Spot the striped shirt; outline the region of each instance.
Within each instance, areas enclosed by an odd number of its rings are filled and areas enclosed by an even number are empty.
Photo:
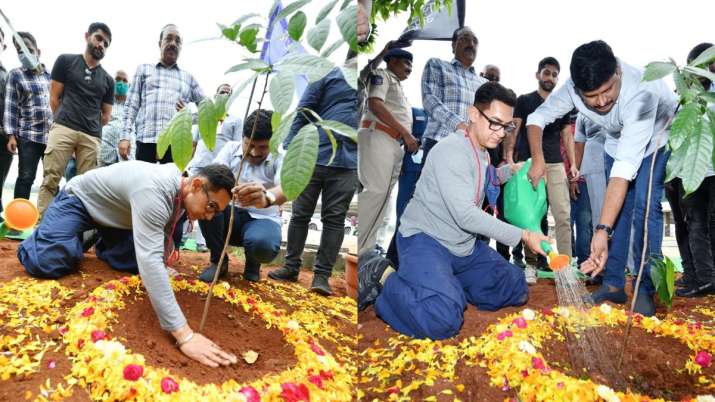
[[[49,103],[50,75],[46,70],[38,74],[23,68],[15,68],[9,72],[6,87],[4,117],[4,130],[7,135],[13,135],[38,143],[46,144],[49,130],[52,120],[52,114]]]
[[[429,117],[427,126],[422,138],[428,138],[438,141],[455,132],[458,124],[468,121],[468,107],[474,103],[475,93],[479,87],[487,81],[476,73],[474,67],[465,68],[458,60],[454,59],[450,62],[435,58],[431,58],[427,61],[422,78],[422,96],[423,108]]]
[[[172,118],[176,112],[176,104],[180,98],[186,105],[191,102],[198,103],[205,97],[198,83],[191,74],[181,69],[176,65],[168,68],[158,63],[154,65],[144,63],[138,67],[128,94],[123,122],[123,132],[120,139],[131,139],[131,135],[136,127],[136,141],[146,143],[156,143],[158,136]]]
[[[101,139],[100,148],[98,155],[98,166],[107,166],[122,161],[119,157],[118,148],[118,144],[122,135],[123,125],[122,126],[125,107],[125,103],[114,103],[109,123],[103,127]],[[136,147],[132,145],[130,151],[129,160],[133,160]],[[134,142],[130,138],[130,143]]]

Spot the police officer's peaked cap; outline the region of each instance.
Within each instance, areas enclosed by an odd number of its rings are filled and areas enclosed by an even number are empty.
[[[391,58],[406,59],[412,62],[413,58],[413,57],[412,53],[400,48],[393,48],[388,51],[383,58],[385,62],[389,61]]]

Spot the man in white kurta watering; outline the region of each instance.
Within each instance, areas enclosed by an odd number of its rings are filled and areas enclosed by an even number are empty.
[[[631,227],[634,232],[634,264],[636,268],[640,266],[648,185],[652,180],[652,186],[648,224],[647,259],[660,256],[663,231],[663,216],[659,203],[663,192],[666,165],[669,153],[665,148],[668,133],[665,129],[676,108],[677,98],[662,80],[643,82],[643,71],[616,58],[609,45],[602,41],[594,41],[580,46],[572,54],[570,69],[571,77],[534,112],[528,117],[527,126],[529,138],[540,138],[545,126],[576,107],[580,113],[605,130],[607,134],[604,157],[606,172],[609,178],[600,220],[592,239],[590,257],[581,267],[583,272],[595,275],[605,270],[603,285],[591,295],[595,303],[606,301],[622,304],[626,302],[625,283],[625,271],[630,243]],[[650,263],[646,262],[635,311],[649,317],[655,313],[654,288],[650,278]],[[544,175],[545,167],[543,155],[535,151],[529,174],[530,180],[535,187]],[[651,181],[650,170],[653,157],[656,160]]]

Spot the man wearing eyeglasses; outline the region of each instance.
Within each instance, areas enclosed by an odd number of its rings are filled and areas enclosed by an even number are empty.
[[[572,166],[571,175],[575,177],[578,175],[574,158],[575,154],[568,114],[564,115],[545,127],[543,138],[528,138],[525,122],[528,116],[547,100],[557,85],[560,72],[560,64],[554,57],[546,57],[539,62],[535,77],[538,83],[537,90],[518,98],[514,114],[516,124],[518,128],[517,135],[507,137],[505,141],[505,159],[512,164],[516,161],[525,161],[533,155],[542,155],[546,168],[546,186],[549,206],[555,221],[557,247],[560,253],[572,256],[571,234],[571,220],[569,184],[560,150],[560,143],[562,137]],[[527,252],[527,262],[526,269],[527,281],[531,284],[536,283],[537,277],[535,267],[546,268],[546,260],[539,261]],[[522,248],[517,246],[513,251],[516,264],[523,266]],[[542,223],[542,229],[545,233],[549,230],[545,216]]]
[[[654,286],[650,278],[650,259],[660,257],[663,232],[663,216],[660,203],[664,188],[665,169],[669,153],[666,148],[668,134],[666,126],[673,115],[679,100],[662,80],[643,82],[643,71],[616,58],[609,45],[602,41],[595,41],[579,46],[572,55],[570,68],[571,76],[563,86],[557,90],[527,119],[528,137],[538,140],[543,136],[543,128],[574,108],[607,132],[604,158],[606,171],[609,178],[600,219],[592,238],[590,258],[581,267],[583,272],[596,275],[605,269],[603,285],[591,295],[595,304],[607,301],[622,304],[626,302],[624,266],[626,266],[632,229],[634,241],[635,268],[640,266],[643,243],[646,202],[650,193],[650,203],[646,261],[634,311],[650,317],[655,313]],[[535,187],[544,175],[545,163],[541,150],[532,147],[533,162],[528,175]],[[652,176],[650,172],[654,157]]]
[[[50,87],[50,106],[54,115],[54,122],[49,133],[47,145],[43,159],[43,179],[38,198],[38,209],[42,215],[58,191],[59,183],[73,154],[77,162],[77,173],[81,175],[97,166],[97,155],[99,150],[102,126],[106,125],[109,121],[114,100],[114,81],[100,64],[112,39],[111,32],[107,24],[96,22],[91,24],[85,34],[86,48],[83,54],[63,54],[58,57],[52,69]]]
[[[515,129],[512,112],[517,98],[512,92],[494,81],[480,86],[469,109],[467,130],[459,130],[446,137],[435,146],[423,169],[413,197],[402,216],[397,241],[400,266],[398,271],[380,264],[362,267],[359,273],[359,309],[364,308],[374,300],[376,313],[396,331],[417,338],[443,339],[457,335],[463,323],[463,313],[469,302],[479,309],[493,311],[508,306],[522,305],[528,300],[528,290],[523,271],[507,261],[486,243],[477,239],[477,235],[485,235],[512,247],[521,241],[536,252],[541,253],[539,242],[547,239],[543,234],[526,231],[501,221],[482,210],[489,159],[487,150],[495,148],[507,134]],[[520,165],[505,165],[497,170],[499,182],[506,182]]]
[[[136,159],[152,163],[169,163],[173,161],[170,145],[163,158],[158,159],[157,150],[158,136],[167,125],[176,112],[180,110],[190,102],[197,104],[204,98],[204,93],[195,78],[188,72],[180,68],[177,63],[182,47],[183,39],[176,25],[168,24],[161,30],[158,44],[160,52],[160,59],[158,63],[152,64],[142,64],[137,69],[127,98],[122,140],[131,140],[134,132],[136,144]]]
[[[268,200],[267,204],[257,207],[235,208],[232,235],[229,241],[230,245],[243,247],[245,256],[244,279],[253,282],[259,281],[261,264],[270,262],[276,257],[280,249],[281,237],[281,217],[279,207],[285,200],[280,190],[280,171],[283,158],[274,159],[270,152],[269,142],[272,135],[271,120],[273,111],[258,109],[249,115],[243,127],[243,140],[226,143],[213,162],[230,167],[234,175],[238,174],[244,151],[249,148],[239,182],[258,186],[263,189],[260,195]],[[211,282],[215,274],[228,230],[231,207],[227,206],[219,211],[212,219],[200,222],[200,227],[210,252],[210,264],[199,277],[203,282]],[[228,255],[224,260],[218,276],[224,276],[228,271]]]
[[[360,224],[358,240],[359,255],[375,248],[377,233],[386,213],[391,191],[398,180],[404,153],[400,143],[404,143],[406,151],[413,153],[418,150],[419,145],[411,132],[412,126],[412,112],[410,104],[404,94],[401,82],[408,78],[412,69],[412,53],[399,48],[395,48],[388,51],[384,57],[387,64],[387,69],[378,69],[370,78],[368,90],[368,107],[361,121],[361,127],[358,132],[360,152],[358,160],[358,173],[363,189],[358,196]]]
[[[236,363],[236,357],[225,352],[208,338],[192,331],[176,301],[170,282],[167,268],[174,253],[172,235],[179,217],[185,212],[191,219],[209,220],[228,205],[234,185],[233,173],[226,166],[214,164],[202,168],[198,174],[188,178],[184,177],[174,164],[159,166],[140,161],[129,161],[93,170],[70,180],[47,209],[42,221],[29,238],[21,243],[17,250],[18,259],[30,276],[42,278],[58,278],[76,271],[83,257],[83,233],[95,228],[99,234],[95,248],[96,256],[116,270],[140,275],[162,328],[173,335],[181,352],[190,358],[212,367]]]

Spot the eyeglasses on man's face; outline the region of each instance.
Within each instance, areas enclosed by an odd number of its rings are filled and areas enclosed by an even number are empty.
[[[497,121],[487,116],[484,112],[477,108],[480,114],[488,121],[490,130],[495,132],[501,130],[499,129],[504,129],[505,134],[509,135],[513,133],[516,129],[516,125],[512,122],[505,124]]]

